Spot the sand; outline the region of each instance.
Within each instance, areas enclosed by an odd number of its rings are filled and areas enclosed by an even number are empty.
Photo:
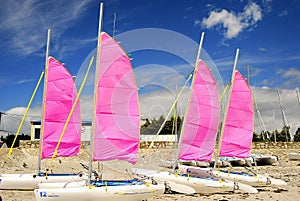
[[[289,184],[284,187],[270,187],[272,186],[258,188],[259,192],[258,194],[253,194],[231,193],[227,194],[199,195],[187,196],[179,194],[166,194],[148,199],[148,201],[163,200],[169,201],[174,200],[179,201],[210,200],[208,201],[245,200],[251,201],[264,200],[293,201],[300,200],[300,161],[290,161],[288,158],[288,153],[293,152],[297,152],[300,150],[290,149],[256,149],[251,152],[254,153],[269,155],[277,155],[281,161],[271,166],[262,166],[254,167],[255,171],[261,174],[266,174],[285,181]],[[96,170],[101,171],[104,179],[130,178],[130,176],[127,172],[133,167],[158,170],[168,170],[159,166],[160,162],[165,159],[171,159],[174,155],[174,151],[167,149],[158,149],[154,150],[140,149],[139,162],[134,166],[125,162],[115,161],[100,163],[95,162],[92,167]],[[37,149],[33,148],[15,149],[10,159],[4,164],[5,154],[0,155],[0,173],[35,173],[37,166]],[[88,164],[88,152],[86,149],[82,149],[78,157],[56,159],[54,160],[52,170],[54,172],[85,172],[86,170],[81,167],[80,163]],[[31,201],[35,200],[34,195],[32,191],[8,191],[0,190],[0,194],[3,201]],[[42,169],[45,170],[48,161],[42,161]],[[235,170],[241,170],[245,171],[244,167],[236,167]]]

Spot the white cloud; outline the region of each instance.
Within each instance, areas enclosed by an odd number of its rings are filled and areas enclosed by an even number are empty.
[[[299,70],[295,68],[291,68],[287,69],[281,69],[277,70],[276,74],[281,76],[284,82],[282,83],[282,87],[286,87],[289,88],[291,86],[299,86],[300,84],[300,70]]]
[[[9,51],[16,52],[20,55],[29,55],[34,53],[38,54],[41,49],[45,46],[46,42],[47,29],[51,28],[52,32],[51,40],[54,41],[59,39],[64,33],[67,30],[74,25],[75,20],[83,16],[83,14],[86,10],[87,6],[91,0],[77,1],[49,1],[27,0],[23,0],[22,3],[15,0],[11,0],[1,4],[0,36],[6,37],[3,44]],[[58,51],[62,48],[55,46],[51,48]]]
[[[276,86],[280,88],[287,88],[291,89],[300,86],[300,70],[294,67],[288,68],[283,66],[279,69],[274,71],[274,73],[269,74],[267,68],[273,68],[275,65],[278,66],[278,62],[281,62],[299,60],[298,56],[283,57],[269,56],[264,55],[260,56],[246,54],[241,54],[238,60],[237,67],[240,70],[244,70],[246,66],[251,66],[251,77],[255,77],[264,73],[263,78],[268,74],[267,78],[266,80],[262,80],[254,84],[257,85],[263,84],[269,86]],[[222,75],[224,75],[223,71],[231,72],[233,64],[234,58],[233,53],[232,56],[224,57],[214,60],[215,63],[219,70]],[[260,51],[268,51],[263,49]]]
[[[262,10],[258,4],[257,6],[257,4],[253,2],[247,5],[246,5],[243,12],[236,14],[232,11],[228,11],[224,9],[220,11],[217,10],[211,11],[208,17],[202,19],[202,25],[207,28],[210,29],[218,25],[222,25],[225,30],[224,29],[224,34],[225,38],[229,39],[237,37],[244,29],[249,28],[254,25],[260,20],[262,19]]]
[[[194,24],[195,26],[200,25],[201,25],[201,21],[199,20],[194,20]]]
[[[213,11],[211,12],[209,17],[208,18],[204,18],[202,22],[206,27],[206,28],[210,28],[209,29],[215,26],[215,25],[222,24],[227,30],[225,34],[225,37],[230,39],[238,35],[238,34],[242,29],[243,28],[239,18],[232,13],[228,12],[228,11],[223,9],[221,12],[215,11]]]
[[[240,18],[244,21],[247,26],[255,24],[258,21],[262,19],[262,11],[260,7],[255,3],[252,2],[244,8],[244,12],[239,15],[241,15]]]
[[[282,69],[277,72],[280,74],[282,73],[283,77],[286,78],[294,78],[298,80],[299,83],[300,79],[300,70],[299,70],[295,68],[292,68],[288,69]]]
[[[194,9],[194,7],[192,6],[187,7],[185,9],[186,11],[190,11]]]
[[[270,131],[281,130],[283,126],[283,119],[282,114],[280,109],[279,100],[276,89],[268,88],[265,87],[261,88],[251,88],[254,92],[255,98],[256,101],[264,122],[266,129]],[[296,129],[296,128],[300,127],[299,116],[300,110],[300,106],[298,102],[297,97],[295,90],[280,90],[280,94],[282,101],[283,108],[287,121],[288,119],[288,124],[291,128],[293,135]],[[258,133],[261,130],[256,125],[255,129]]]
[[[26,109],[25,107],[16,107],[4,112],[4,114],[2,114],[1,122],[1,126],[0,130],[4,130],[9,132],[10,133],[16,133],[20,125],[22,119]],[[30,134],[30,120],[37,119],[39,120],[41,115],[41,111],[40,107],[36,107],[29,110],[24,122],[24,123],[21,128],[20,133],[29,134]]]
[[[25,80],[21,80],[17,82],[17,84],[21,84],[35,81],[34,79],[27,79]]]
[[[257,49],[261,51],[266,51],[268,49],[261,47]]]
[[[173,104],[176,97],[176,94],[170,93],[170,91],[162,90],[157,90],[150,93],[144,94],[139,96],[140,102],[141,115],[145,118],[151,119],[156,118],[156,119],[162,115],[164,115],[165,118],[169,112],[171,107]],[[182,94],[178,102],[177,110],[177,114],[180,115],[184,115],[187,99],[189,92],[189,88],[185,87],[183,90]]]
[[[285,16],[289,15],[288,14],[288,12],[289,11],[285,10],[281,12],[281,14],[280,12],[278,16],[280,17]]]

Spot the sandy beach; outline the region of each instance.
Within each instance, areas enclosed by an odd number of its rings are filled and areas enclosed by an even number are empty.
[[[278,148],[274,149],[256,149],[251,152],[253,153],[271,155],[277,155],[281,161],[271,166],[263,166],[253,167],[254,170],[261,174],[265,174],[286,181],[289,185],[282,187],[271,186],[258,188],[259,192],[258,194],[243,194],[239,192],[226,194],[202,195],[197,195],[189,196],[178,194],[166,194],[148,199],[148,201],[161,200],[174,200],[178,201],[199,200],[220,201],[233,200],[242,200],[255,201],[259,200],[290,201],[299,200],[300,192],[300,161],[290,161],[288,158],[288,153],[293,152],[297,152],[300,150],[292,149],[287,149]],[[96,171],[101,171],[104,179],[131,178],[127,171],[131,172],[131,168],[135,167],[147,169],[162,170],[168,170],[159,166],[161,161],[165,159],[171,159],[174,155],[174,151],[169,149],[140,149],[139,162],[134,166],[128,163],[119,161],[113,161],[101,163],[94,162],[93,167]],[[2,153],[0,157],[1,162],[0,173],[35,173],[37,166],[37,148],[20,148],[14,150],[11,158],[4,164],[5,157],[6,155]],[[82,149],[77,157],[67,158],[55,159],[53,163],[52,172],[72,172],[74,173],[81,172],[87,171],[81,167],[80,163],[88,164],[88,150]],[[29,191],[6,191],[2,190],[0,193],[3,201],[31,201],[35,200],[33,192]],[[48,160],[42,160],[42,169],[45,170]],[[234,170],[240,170],[245,171],[245,168],[241,167],[234,167]]]

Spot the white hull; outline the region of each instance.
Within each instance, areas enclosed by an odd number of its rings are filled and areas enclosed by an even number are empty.
[[[242,166],[246,165],[246,161],[243,159],[231,159],[233,160],[228,160],[229,163],[233,166]]]
[[[221,167],[232,166],[243,166],[247,165],[247,161],[244,159],[237,158],[231,157],[220,157],[218,161],[217,166]],[[210,163],[210,166],[214,166],[215,161],[213,159]]]
[[[226,178],[219,176],[215,175],[211,168],[190,167],[192,166],[179,165],[179,169],[178,170],[180,173],[187,174],[198,177],[203,178],[213,178],[216,180],[220,180],[220,179],[224,180]],[[236,183],[236,184],[238,187],[237,189],[247,193],[251,193],[253,194],[258,193],[258,190],[255,188],[249,185],[240,183]],[[236,182],[235,180],[234,182]]]
[[[178,163],[182,165],[185,165],[199,167],[209,167],[210,163],[209,165],[209,162],[199,161],[187,161],[179,160]]]
[[[175,160],[162,160],[160,163],[160,165],[161,167],[170,168],[170,169],[173,168],[175,162],[173,161]]]
[[[74,182],[64,182],[46,183],[45,182],[41,183],[38,184],[38,188],[40,189],[57,188],[74,188],[86,186],[87,182],[88,181],[80,181],[76,182],[72,181]]]
[[[254,160],[252,161],[258,165],[272,165],[277,162],[278,162],[278,158],[275,156],[266,156],[258,154],[251,154],[251,158]]]
[[[133,169],[133,173],[140,176],[144,176],[152,178],[157,181],[160,182],[166,182],[166,183],[170,182],[179,184],[191,187],[195,190],[196,193],[203,194],[209,194],[220,193],[231,192],[235,190],[237,190],[237,186],[234,182],[230,181],[217,180],[210,178],[190,177],[186,175],[177,175],[172,173],[166,172],[160,172],[148,170],[138,169]],[[255,189],[253,187],[249,186],[251,189]]]
[[[217,176],[219,176],[228,180],[239,182],[245,184],[252,186],[258,187],[259,186],[266,186],[270,185],[283,186],[288,184],[284,181],[279,179],[274,179],[270,177],[262,175],[257,175],[249,174],[242,172],[231,172],[213,171],[213,173]]]
[[[145,200],[149,198],[154,196],[163,194],[165,190],[165,185],[142,184],[138,184],[132,185],[128,185],[112,186],[103,186],[99,187],[91,186],[71,187],[61,188],[45,188],[33,190],[37,201],[97,201],[115,201],[119,200],[126,201],[138,201]]]
[[[288,159],[295,160],[300,160],[300,153],[289,153],[288,157],[290,158]]]
[[[181,160],[177,162],[179,163],[179,164],[192,166],[199,167],[209,167],[210,165],[210,163],[209,162],[193,161],[183,161]],[[170,169],[173,168],[175,161],[173,160],[162,160],[160,164],[161,167],[170,168]]]
[[[0,189],[3,190],[33,190],[37,188],[40,183],[48,183],[65,182],[69,182],[84,181],[88,178],[87,177],[86,175],[58,174],[52,175],[51,173],[46,179],[46,176],[38,176],[34,174],[2,174],[0,178]]]

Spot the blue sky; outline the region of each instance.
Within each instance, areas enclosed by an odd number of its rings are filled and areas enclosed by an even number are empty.
[[[300,26],[299,20],[300,2],[295,0],[265,0],[259,1],[237,0],[218,1],[174,0],[154,0],[150,1],[128,0],[110,0],[104,1],[104,9],[103,30],[112,35],[113,27],[114,12],[117,16],[115,32],[116,38],[121,35],[126,41],[125,33],[138,29],[154,28],[168,30],[183,35],[198,44],[201,32],[206,32],[203,47],[219,72],[225,85],[230,79],[236,49],[240,48],[238,67],[242,74],[246,76],[246,67],[251,66],[251,86],[258,88],[282,89],[293,94],[295,88],[300,86],[300,48],[299,44]],[[96,46],[98,26],[99,7],[100,1],[92,0],[58,0],[23,0],[22,2],[14,0],[0,0],[1,5],[0,10],[0,71],[0,111],[11,111],[15,108],[26,106],[44,65],[46,40],[48,27],[52,30],[50,50],[50,54],[65,64],[73,75],[77,75],[81,65],[87,56]],[[178,65],[184,65],[183,59],[154,50],[143,50],[132,53],[134,69],[143,65],[145,71],[160,71],[151,64],[168,66],[186,77],[190,69],[184,71],[178,71]],[[33,106],[38,107],[41,101],[40,94]],[[144,39],[151,43],[157,38],[150,37]],[[138,83],[143,84],[142,76],[137,78]],[[191,55],[195,53],[197,49],[193,48]],[[152,74],[154,79],[159,74]],[[296,95],[291,98],[296,100]],[[292,107],[300,107],[296,105]]]

